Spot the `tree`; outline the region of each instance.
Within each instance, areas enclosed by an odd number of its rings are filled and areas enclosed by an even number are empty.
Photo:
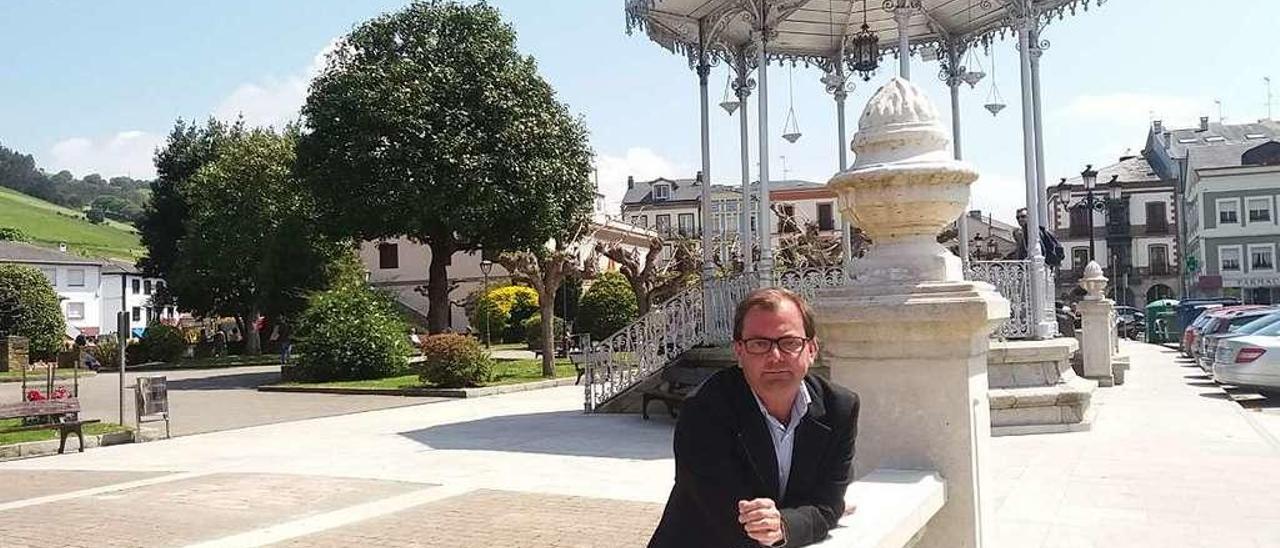
[[[32,356],[48,357],[53,355],[59,350],[64,332],[64,320],[57,295],[48,279],[39,271],[31,267],[12,264],[0,264],[0,335],[17,335],[29,338],[29,349]]]
[[[585,328],[596,342],[602,340],[628,325],[636,319],[638,312],[637,299],[625,277],[616,272],[607,272],[596,277],[583,296],[579,308],[578,320],[581,328]]]
[[[187,194],[191,179],[200,168],[214,160],[221,145],[227,141],[242,136],[245,130],[241,121],[229,126],[211,117],[203,127],[178,120],[169,135],[165,146],[156,152],[154,160],[158,177],[150,184],[151,196],[137,224],[143,245],[147,248],[146,257],[139,262],[139,266],[147,276],[170,278],[178,253],[178,244],[186,233],[186,223],[190,210]]]
[[[447,268],[455,252],[477,250],[530,250],[564,234],[566,228],[588,216],[595,191],[589,181],[592,160],[583,123],[573,118],[538,74],[534,60],[516,52],[516,35],[491,6],[441,2],[415,2],[402,10],[363,23],[341,41],[312,85],[303,110],[305,129],[299,148],[299,166],[334,233],[363,240],[407,236],[430,247],[428,330],[436,334],[448,327],[449,283]]]
[[[583,276],[593,274],[592,268],[595,264],[594,257],[582,258],[582,246],[589,224],[583,221],[568,236],[552,240],[548,245],[524,251],[502,253],[497,260],[514,279],[526,282],[537,291],[541,319],[554,318],[555,296],[564,281],[568,279],[579,279]],[[554,361],[555,351],[554,320],[541,321],[542,368],[544,377],[555,377]]]
[[[296,313],[305,306],[305,293],[324,288],[328,278],[326,267],[339,255],[341,248],[320,237],[314,223],[315,211],[309,195],[292,174],[296,136],[290,130],[281,135],[270,129],[254,129],[232,136],[219,145],[213,160],[197,169],[180,195],[189,207],[181,239],[177,240],[168,279],[168,290],[178,301],[198,314],[235,316],[246,335],[246,353],[255,354],[261,350],[256,325],[263,314],[269,318]]]
[[[620,271],[629,283],[637,299],[639,315],[645,315],[650,309],[653,302],[672,296],[698,276],[699,266],[696,249],[696,242],[690,239],[663,240],[654,236],[650,241],[647,250],[642,258],[638,249],[627,249],[619,244],[600,242],[596,244],[596,250],[618,264]],[[669,244],[673,246],[673,258],[668,261],[661,261],[662,249]]]

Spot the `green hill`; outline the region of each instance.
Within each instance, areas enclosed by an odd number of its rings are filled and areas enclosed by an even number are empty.
[[[135,259],[145,254],[138,235],[132,226],[114,221],[98,224],[90,223],[82,212],[66,208],[5,188],[0,188],[0,226],[17,228],[27,235],[34,244],[55,248],[60,242],[65,242],[71,252],[94,257]]]

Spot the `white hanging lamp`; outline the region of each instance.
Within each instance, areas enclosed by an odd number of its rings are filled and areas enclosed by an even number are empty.
[[[801,138],[802,134],[799,129],[797,119],[794,108],[794,97],[793,82],[794,65],[792,65],[789,75],[789,110],[787,118],[784,124],[782,137],[792,144]]]
[[[970,85],[972,89],[986,76],[979,59],[974,51],[976,42],[968,46],[961,69],[960,79],[964,82]],[[968,8],[969,23],[972,28],[973,21],[973,1],[970,0]]]
[[[996,64],[993,57],[992,61],[991,86],[988,95],[986,104],[984,104],[984,108],[990,112],[994,117],[1007,106],[1004,102],[998,88],[996,76]]]
[[[734,113],[740,105],[740,104],[733,92],[732,87],[732,70],[727,76],[726,85],[723,99],[719,106],[726,111],[728,115],[733,115]]]

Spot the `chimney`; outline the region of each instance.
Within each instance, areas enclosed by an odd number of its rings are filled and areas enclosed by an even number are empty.
[[[629,190],[633,189],[634,185],[634,177],[632,176],[628,176],[627,181],[627,186],[628,190]]]
[[[1209,125],[1209,117],[1205,116],[1201,116],[1200,118],[1199,131],[1207,131],[1209,128],[1208,123]]]
[[[1163,130],[1162,120],[1154,120],[1152,123],[1152,132],[1156,134],[1162,134]]]
[[[64,242],[60,242],[58,246],[59,251],[64,253],[68,251],[68,248],[66,243]]]

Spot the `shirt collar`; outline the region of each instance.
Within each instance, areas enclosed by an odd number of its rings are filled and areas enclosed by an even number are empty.
[[[808,411],[809,405],[813,402],[806,383],[802,381],[797,396],[793,401],[789,423],[784,426],[775,418],[769,413],[763,402],[755,392],[754,390],[751,391],[760,411],[767,422],[771,421],[779,426],[789,430],[795,428],[803,417]]]

